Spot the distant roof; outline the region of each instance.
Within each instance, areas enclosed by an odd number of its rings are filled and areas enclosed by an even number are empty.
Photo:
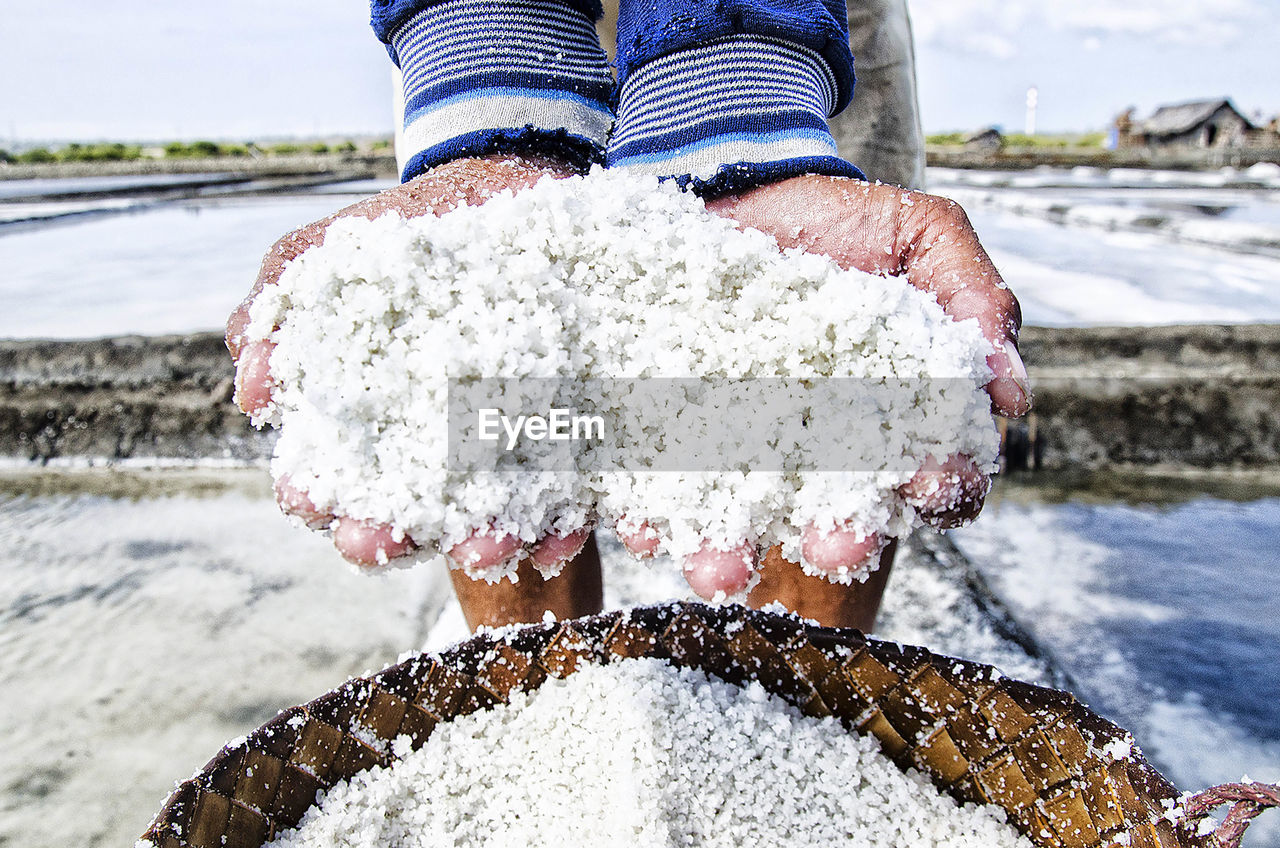
[[[1252,123],[1234,107],[1229,98],[1197,101],[1159,107],[1149,118],[1140,122],[1138,127],[1142,132],[1152,135],[1167,135],[1183,133],[1204,122],[1225,105],[1237,114],[1249,128],[1253,128]]]
[[[1003,137],[1001,132],[997,127],[991,126],[973,133],[965,138],[965,143],[988,139],[994,139],[998,140]]]

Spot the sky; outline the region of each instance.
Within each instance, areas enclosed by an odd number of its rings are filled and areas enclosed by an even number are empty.
[[[909,0],[916,40],[922,120],[927,131],[976,128],[991,124],[1014,132],[1024,129],[1027,88],[1038,88],[1037,127],[1048,132],[1107,128],[1116,115],[1133,105],[1143,117],[1162,104],[1229,96],[1249,118],[1259,111],[1268,120],[1280,112],[1280,5],[1275,0]]]
[[[46,0],[35,4],[6,0],[0,35],[0,146],[17,139],[257,139],[296,135],[389,134],[392,125],[389,62],[368,28],[366,0],[220,0],[216,3],[157,3],[152,0]],[[1162,103],[1230,96],[1248,116],[1280,114],[1280,4],[1274,0],[909,0],[916,36],[922,120],[927,131],[969,130],[995,124],[1010,132],[1023,129],[1027,87],[1039,88],[1038,128],[1042,131],[1080,131],[1106,128],[1117,113],[1132,105],[1143,116]]]

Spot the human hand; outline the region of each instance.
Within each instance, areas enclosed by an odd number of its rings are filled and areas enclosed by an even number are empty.
[[[915,287],[931,294],[954,320],[976,319],[995,350],[986,359],[995,376],[987,386],[994,412],[1014,418],[1026,413],[1032,404],[1027,375],[1015,345],[1021,322],[1019,305],[987,255],[962,209],[953,201],[891,186],[829,176],[800,176],[719,198],[706,204],[714,212],[774,236],[782,248],[796,248],[827,255],[843,267],[876,274],[904,276]],[[990,480],[969,456],[957,455],[929,460],[898,493],[927,523],[942,529],[958,526],[979,514]],[[842,526],[827,534],[810,527],[803,536],[802,553],[810,565],[831,573],[872,563],[887,540]],[[746,544],[740,549],[721,551],[706,547],[685,563],[685,575],[699,595],[738,591],[745,584],[758,552]],[[639,556],[654,552],[659,542],[656,537],[642,532],[623,536],[623,543]]]
[[[227,323],[226,342],[236,364],[236,400],[245,414],[254,415],[269,409],[275,384],[270,371],[271,341],[250,341],[246,334],[251,304],[264,287],[277,284],[286,264],[308,249],[323,243],[328,226],[340,218],[358,216],[373,219],[391,211],[407,218],[443,214],[459,206],[482,204],[487,198],[506,190],[519,191],[546,177],[557,178],[571,175],[575,171],[557,159],[493,155],[452,161],[406,183],[345,208],[331,216],[296,230],[277,241],[265,256],[257,278],[248,296],[232,313]],[[315,528],[331,528],[335,546],[342,556],[360,566],[375,567],[412,554],[417,546],[401,529],[336,513],[330,505],[313,503],[308,493],[284,477],[275,481],[276,499],[282,510]],[[446,552],[454,562],[478,572],[511,559],[526,547],[520,539],[509,536],[496,537],[480,526],[473,535]],[[563,536],[546,536],[527,549],[528,556],[539,566],[553,567],[577,555],[591,532],[586,526]]]

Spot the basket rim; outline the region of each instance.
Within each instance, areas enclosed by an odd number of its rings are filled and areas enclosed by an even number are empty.
[[[268,801],[244,796],[242,775],[258,766],[286,770],[311,795],[302,810],[314,805],[316,792],[369,767],[393,762],[389,742],[402,733],[409,718],[421,712],[429,726],[407,729],[417,748],[437,723],[505,702],[510,691],[535,689],[549,676],[565,677],[583,663],[605,664],[634,656],[656,656],[679,666],[691,666],[736,683],[752,679],[804,711],[827,708],[825,701],[842,697],[820,689],[838,673],[852,680],[851,662],[867,669],[866,686],[884,686],[883,702],[870,702],[875,715],[833,712],[850,731],[876,734],[884,751],[902,767],[919,767],[920,738],[910,742],[891,725],[920,705],[891,714],[903,692],[924,680],[951,678],[987,700],[1039,727],[1052,727],[1087,742],[1094,754],[1126,752],[1105,764],[1105,778],[1120,785],[1119,803],[1136,805],[1139,830],[1150,835],[1129,845],[1212,846],[1189,817],[1174,816],[1181,794],[1146,760],[1128,732],[1088,708],[1070,693],[1010,678],[991,665],[930,652],[927,648],[876,639],[855,630],[823,627],[794,615],[684,601],[671,601],[560,621],[486,629],[438,654],[418,652],[370,676],[354,677],[309,702],[285,709],[254,731],[222,747],[197,774],[178,784],[138,843],[164,847],[212,844],[257,847],[297,821],[280,813],[279,786]],[[208,818],[226,817],[222,838],[203,842],[201,829]],[[827,669],[817,686],[794,666],[804,663]],[[375,704],[392,704],[396,722],[370,718]],[[925,768],[940,789],[967,801],[955,786],[939,784],[937,769]],[[328,761],[300,759],[299,748],[321,750]],[[250,819],[264,839],[234,830]],[[1017,820],[1014,825],[1037,844],[1070,844],[1040,841]],[[964,707],[975,721],[988,714],[971,704]],[[1010,751],[1025,738],[1000,740]],[[1045,820],[1050,814],[1026,809],[1027,815]],[[978,785],[978,793],[1000,790]],[[290,812],[302,801],[293,796]]]

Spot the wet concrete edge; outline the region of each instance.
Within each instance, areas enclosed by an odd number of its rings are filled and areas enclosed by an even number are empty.
[[[1280,463],[1280,364],[1280,325],[1183,325],[1167,327],[1024,328],[1021,344],[1036,394],[1036,409],[1024,420],[1010,423],[1006,454],[1011,469],[1068,470],[1160,466],[1202,469],[1275,469]],[[0,459],[37,464],[74,459],[265,463],[272,451],[273,433],[255,430],[231,403],[233,368],[218,332],[185,335],[64,341],[44,340],[0,341]]]

